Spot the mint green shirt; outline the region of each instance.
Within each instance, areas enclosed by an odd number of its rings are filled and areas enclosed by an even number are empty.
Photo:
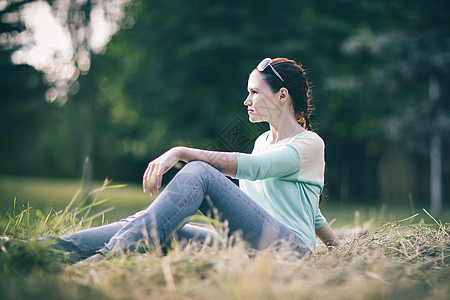
[[[271,136],[269,130],[258,137],[253,150],[251,154],[241,153],[236,153],[237,161],[237,172],[235,178],[239,179],[240,188],[275,218],[289,228],[301,238],[313,252],[316,246],[316,239],[315,230],[323,226],[326,222],[319,208],[319,198],[324,185],[324,171],[325,167],[324,154],[324,142],[316,133],[309,131],[301,133],[290,139],[271,144]]]

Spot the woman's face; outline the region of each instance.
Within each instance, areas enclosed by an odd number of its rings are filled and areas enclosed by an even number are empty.
[[[249,94],[244,103],[247,107],[250,122],[254,123],[259,122],[265,121],[270,123],[274,118],[279,117],[282,112],[279,106],[279,102],[278,101],[279,97],[278,93],[273,93],[270,87],[264,80],[260,72],[255,70],[249,75],[248,86],[248,90]]]

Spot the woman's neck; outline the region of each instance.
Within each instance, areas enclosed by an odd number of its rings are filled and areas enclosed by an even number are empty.
[[[306,131],[297,121],[291,118],[287,118],[289,119],[283,120],[281,121],[276,124],[270,124],[271,137],[272,137],[271,143],[273,144],[294,136],[305,131]]]

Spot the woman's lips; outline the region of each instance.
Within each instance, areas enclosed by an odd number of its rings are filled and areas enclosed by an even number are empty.
[[[248,113],[253,113],[255,111],[252,109],[248,109]]]

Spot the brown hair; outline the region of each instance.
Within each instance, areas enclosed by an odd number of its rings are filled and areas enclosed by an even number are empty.
[[[307,78],[306,73],[302,66],[294,61],[284,58],[274,58],[271,64],[272,66],[280,75],[283,78],[284,82],[268,67],[260,73],[263,75],[263,79],[268,83],[274,93],[279,91],[283,87],[287,88],[291,97],[296,120],[307,130],[311,130],[311,125],[310,118],[313,107],[311,103],[311,96],[310,85]]]
[[[265,80],[271,88],[274,93],[279,91],[283,87],[287,88],[291,97],[296,120],[307,130],[311,130],[311,123],[310,118],[311,114],[314,109],[313,105],[311,103],[311,91],[309,82],[305,71],[301,64],[297,64],[295,61],[284,58],[276,58],[272,60],[271,66],[280,74],[284,81],[283,81],[272,71],[270,67],[267,67],[264,71],[260,72]],[[322,203],[323,199],[323,191],[319,197],[319,207]]]

